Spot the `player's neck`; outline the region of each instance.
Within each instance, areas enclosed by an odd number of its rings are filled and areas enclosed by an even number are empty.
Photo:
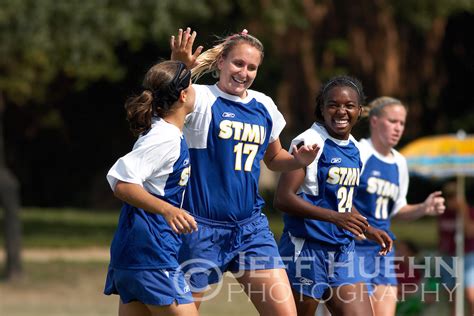
[[[177,127],[182,131],[184,126],[184,122],[186,114],[184,111],[183,112],[181,107],[180,109],[178,109],[174,112],[162,118],[165,120],[165,121]]]
[[[378,141],[377,138],[371,137],[371,141],[374,148],[379,154],[385,157],[390,157],[393,155],[392,152],[392,148],[390,147],[385,146],[382,142]]]

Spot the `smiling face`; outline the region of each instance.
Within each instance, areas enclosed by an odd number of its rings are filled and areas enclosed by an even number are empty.
[[[400,104],[392,104],[384,107],[381,111],[379,116],[372,116],[370,120],[372,141],[377,144],[386,151],[390,150],[397,145],[403,134],[406,120],[407,112],[404,106]]]
[[[359,95],[354,89],[344,86],[335,86],[329,90],[326,97],[323,101],[322,112],[325,127],[329,134],[334,138],[344,140],[348,139],[353,126],[356,124],[361,112],[361,107],[359,103]]]
[[[246,43],[242,43],[235,46],[226,57],[221,57],[218,61],[218,67],[220,74],[218,85],[219,88],[226,93],[238,96],[241,98],[245,98],[247,94],[247,90],[253,82],[257,74],[257,71],[261,61],[261,52],[256,48]]]

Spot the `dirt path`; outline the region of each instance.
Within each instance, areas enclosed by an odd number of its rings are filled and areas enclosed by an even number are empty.
[[[55,261],[59,260],[64,261],[85,262],[92,261],[109,261],[110,256],[109,253],[109,248],[101,247],[87,247],[85,248],[40,248],[24,249],[22,252],[22,259],[26,261],[41,262]],[[0,251],[0,262],[4,262],[5,258],[5,253],[2,248]]]

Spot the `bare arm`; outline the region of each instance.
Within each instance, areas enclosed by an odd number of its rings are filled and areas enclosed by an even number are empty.
[[[434,216],[439,215],[443,213],[445,209],[444,198],[441,191],[437,191],[430,194],[423,203],[415,204],[408,204],[401,208],[398,213],[395,214],[393,218],[395,219],[408,220],[414,220],[423,216],[427,215]]]
[[[305,172],[302,168],[292,171],[283,173],[280,177],[275,194],[274,201],[274,206],[282,211],[292,215],[313,219],[325,221],[332,223],[351,232],[357,236],[362,234],[365,230],[368,224],[365,218],[359,214],[354,214],[349,212],[343,213],[315,206],[299,197],[296,193],[303,182],[305,177]]]
[[[141,208],[151,213],[162,215],[175,233],[188,233],[197,230],[197,225],[193,217],[185,211],[174,206],[165,201],[158,198],[149,193],[141,185],[120,181],[118,181],[115,187],[114,193],[116,197],[136,207]]]
[[[263,159],[266,165],[270,170],[275,171],[289,171],[304,167],[310,164],[315,158],[320,148],[316,144],[312,145],[304,145],[298,148],[295,145],[293,148],[293,154],[291,154],[282,148],[279,138],[273,142],[269,144],[266,151]]]

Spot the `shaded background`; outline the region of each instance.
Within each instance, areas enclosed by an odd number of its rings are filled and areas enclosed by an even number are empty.
[[[123,106],[126,97],[139,92],[142,79],[147,69],[160,59],[169,57],[169,36],[179,28],[189,26],[198,31],[196,44],[211,48],[217,36],[224,36],[246,28],[264,43],[265,58],[253,87],[273,97],[288,123],[281,137],[285,148],[293,136],[307,128],[313,121],[314,100],[321,83],[335,74],[348,73],[362,80],[369,100],[381,95],[390,95],[404,100],[409,107],[409,115],[404,138],[400,145],[423,135],[455,132],[461,128],[470,133],[474,132],[474,96],[473,92],[474,54],[472,35],[474,28],[474,0],[405,0],[395,1],[381,0],[339,1],[289,0],[231,1],[227,0],[187,1],[181,0],[69,1],[37,0],[0,0],[0,106],[3,116],[4,159],[0,160],[19,179],[22,206],[113,208],[119,205],[105,182],[105,174],[116,159],[129,151],[134,141],[128,129]],[[415,185],[421,180],[413,179],[409,199],[422,200],[431,185]],[[355,136],[364,136],[367,132],[366,124],[361,123],[355,131]]]

